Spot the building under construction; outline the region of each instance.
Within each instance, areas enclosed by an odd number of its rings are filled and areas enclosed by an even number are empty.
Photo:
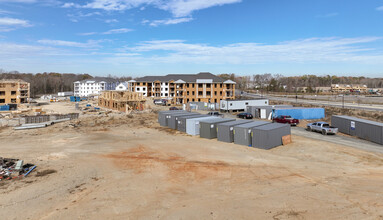
[[[0,105],[13,104],[17,104],[28,103],[30,96],[30,84],[22,80],[18,79],[15,79],[11,80],[0,80]]]
[[[99,96],[98,100],[98,104],[100,107],[104,107],[109,109],[116,110],[123,112],[128,112],[134,110],[143,110],[144,108],[145,100],[141,93],[126,91],[102,91],[101,96]]]

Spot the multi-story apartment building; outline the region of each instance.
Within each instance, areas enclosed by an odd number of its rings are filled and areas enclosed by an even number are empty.
[[[92,79],[79,81],[74,82],[74,95],[77,96],[85,97],[92,96],[97,96],[101,94],[101,91],[110,90],[115,90],[118,83],[116,80],[107,78],[94,78],[96,79]]]
[[[28,103],[30,96],[30,84],[22,80],[16,79],[18,80],[0,80],[0,105],[11,104],[17,104]]]
[[[350,92],[355,92],[366,93],[368,89],[369,88],[365,85],[355,85],[337,84],[332,84],[331,87],[331,91],[339,93]]]
[[[129,85],[129,90],[133,92],[139,92],[145,97],[165,98],[172,99],[172,102],[178,104],[184,104],[190,102],[203,102],[218,103],[222,100],[231,99],[235,99],[235,82],[221,78],[210,73],[201,73],[197,74],[171,74],[164,76],[148,76],[128,81]]]

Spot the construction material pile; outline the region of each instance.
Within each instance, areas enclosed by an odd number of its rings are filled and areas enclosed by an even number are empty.
[[[24,165],[23,160],[4,158],[0,157],[0,181],[16,179],[16,178],[20,178],[28,176],[36,167],[34,164],[28,164],[30,163],[25,164]]]

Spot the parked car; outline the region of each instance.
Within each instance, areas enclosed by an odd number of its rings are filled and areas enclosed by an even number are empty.
[[[182,110],[176,107],[170,107],[169,110]]]
[[[253,117],[253,115],[249,113],[245,112],[246,113],[241,113],[237,114],[238,119],[239,118],[246,119],[252,119]]]
[[[291,116],[281,115],[279,116],[272,119],[273,124],[274,122],[288,124],[295,126],[298,124],[299,124],[299,120],[297,119],[292,118]]]
[[[338,128],[331,126],[328,123],[324,122],[313,122],[315,123],[311,123],[307,124],[307,130],[309,131],[313,131],[320,132],[324,135],[331,134],[336,134],[338,132]]]
[[[223,118],[224,116],[224,115],[218,112],[209,112],[208,115],[219,117]]]

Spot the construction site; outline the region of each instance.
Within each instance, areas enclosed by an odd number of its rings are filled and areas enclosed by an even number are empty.
[[[112,93],[103,93],[99,100],[75,102],[66,101],[51,103],[29,109],[32,115],[39,109],[39,117],[49,114],[67,115],[77,113],[78,117],[42,128],[17,130],[12,127],[1,127],[0,132],[0,156],[4,158],[16,158],[36,167],[24,178],[25,172],[16,179],[0,181],[0,205],[2,215],[9,219],[156,219],[335,219],[383,219],[383,194],[378,186],[383,185],[383,153],[377,145],[355,138],[336,137],[324,139],[321,134],[307,133],[298,129],[291,129],[291,143],[267,150],[194,136],[160,125],[158,121],[158,111],[169,110],[164,106],[155,106],[150,99],[145,102],[141,97],[126,98],[129,93]]]

